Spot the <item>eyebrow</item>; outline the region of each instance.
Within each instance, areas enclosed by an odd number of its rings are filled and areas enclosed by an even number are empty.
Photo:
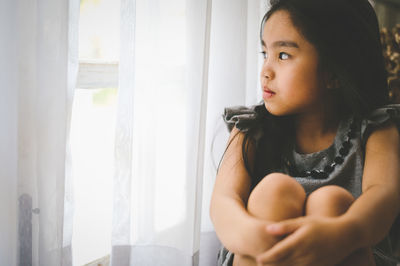
[[[272,47],[286,47],[299,48],[299,45],[295,42],[291,41],[287,41],[283,40],[284,41],[275,41],[272,45]],[[262,46],[266,47],[266,45],[264,41],[265,40],[261,40]]]

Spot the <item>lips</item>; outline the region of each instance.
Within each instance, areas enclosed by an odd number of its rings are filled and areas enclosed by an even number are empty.
[[[271,90],[265,87],[263,89],[263,99],[268,99],[274,96],[275,94],[276,93]]]

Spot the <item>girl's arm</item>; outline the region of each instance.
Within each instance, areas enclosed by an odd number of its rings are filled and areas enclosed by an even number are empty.
[[[347,212],[342,218],[344,222],[348,221],[359,225],[358,237],[354,241],[355,247],[367,247],[376,244],[386,236],[399,212],[400,208],[400,139],[398,129],[393,125],[388,125],[374,131],[368,139],[366,146],[366,151],[363,178],[363,193],[352,205]]]
[[[234,128],[231,133],[228,146],[219,169],[211,198],[210,215],[212,221],[218,237],[222,243],[227,249],[236,254],[254,255],[258,241],[263,241],[262,235],[267,235],[264,229],[266,224],[252,216],[246,211],[247,200],[249,196],[251,182],[250,177],[245,168],[242,156],[243,133]],[[249,145],[249,159],[253,160],[253,147]]]

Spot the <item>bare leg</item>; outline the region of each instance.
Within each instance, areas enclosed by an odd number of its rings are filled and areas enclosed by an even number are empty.
[[[354,201],[354,197],[346,190],[340,187],[336,186],[325,186],[311,193],[307,200],[306,205],[306,215],[311,215],[326,216],[331,217],[338,216],[344,214]],[[374,259],[372,253],[370,249],[360,249],[352,254],[339,264],[341,266],[366,266],[375,265]]]
[[[248,212],[255,217],[268,221],[275,222],[297,217],[304,215],[304,205],[306,197],[305,191],[300,184],[291,177],[280,173],[274,173],[268,175],[254,188],[249,197],[247,208]],[[255,261],[252,257],[235,254],[233,264],[235,266],[249,266],[256,265]],[[274,238],[263,246],[260,246],[256,253],[260,253],[267,250],[275,244],[280,239]]]

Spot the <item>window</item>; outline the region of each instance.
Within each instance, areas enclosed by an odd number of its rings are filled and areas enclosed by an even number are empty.
[[[118,82],[119,39],[119,27],[120,5],[119,1],[111,0],[81,0],[80,5],[79,38],[79,71],[77,85],[75,90],[71,126],[71,144],[74,179],[74,202],[75,206],[74,221],[73,250],[74,265],[83,265],[108,255],[111,251],[112,199],[112,188],[116,102]]]

